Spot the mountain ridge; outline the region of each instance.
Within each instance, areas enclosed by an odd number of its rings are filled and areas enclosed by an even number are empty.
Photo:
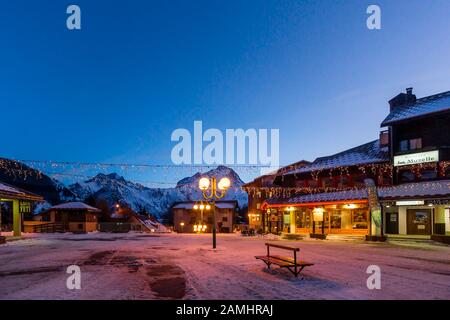
[[[198,180],[202,177],[215,177],[219,179],[226,176],[231,180],[231,186],[223,200],[237,200],[240,207],[243,208],[247,206],[247,194],[240,188],[244,183],[236,172],[231,168],[221,165],[204,173],[198,172],[191,176],[180,179],[174,187],[166,188],[150,188],[138,183],[126,180],[123,176],[116,173],[99,173],[93,177],[84,181],[74,183],[67,186],[55,179],[36,169],[30,167],[18,161],[4,158],[0,158],[0,181],[19,187],[44,197],[45,202],[37,204],[35,214],[57,204],[70,201],[84,201],[92,205],[100,202],[111,208],[117,204],[127,207],[136,212],[147,212],[159,219],[167,215],[174,203],[185,201],[198,201],[204,199],[198,187]]]
[[[244,183],[236,172],[232,169],[225,166],[219,166],[215,169],[212,169],[207,172],[203,173],[198,172],[190,177],[186,177],[178,181],[175,187],[169,188],[150,188],[127,180],[116,173],[106,174],[99,174],[83,182],[78,182],[67,187],[72,191],[79,196],[81,200],[86,201],[89,199],[97,202],[100,201],[106,202],[111,208],[116,204],[120,204],[128,207],[136,212],[144,211],[149,213],[160,219],[167,214],[173,204],[177,202],[186,201],[198,201],[203,199],[202,194],[197,185],[199,177],[210,177],[214,176],[218,179],[227,176],[231,181],[232,187],[228,190],[227,195],[222,199],[227,200],[237,200],[241,208],[247,206],[247,194],[240,188]]]

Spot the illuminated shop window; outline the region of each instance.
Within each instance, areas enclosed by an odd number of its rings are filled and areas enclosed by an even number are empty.
[[[310,221],[310,213],[306,211],[296,211],[295,214],[296,227],[299,228],[308,228],[311,226]]]

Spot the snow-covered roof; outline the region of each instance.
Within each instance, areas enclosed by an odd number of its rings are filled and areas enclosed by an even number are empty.
[[[0,198],[11,198],[18,199],[33,200],[40,201],[44,199],[40,196],[35,194],[16,187],[0,182]]]
[[[311,194],[299,194],[292,196],[288,198],[271,198],[266,201],[268,205],[281,204],[287,204],[285,205],[294,204],[308,203],[323,202],[342,201],[349,200],[363,200],[368,198],[367,190],[363,189],[353,189],[351,190]]]
[[[450,110],[450,91],[445,92],[430,96],[419,99],[417,99],[415,103],[397,107],[392,110],[389,115],[385,118],[381,124],[381,127],[387,126],[397,122],[421,116],[434,113],[441,112],[446,110]]]
[[[216,207],[220,209],[234,209],[237,205],[237,203],[231,202],[233,203],[227,202],[216,202]]]
[[[319,170],[329,169],[337,167],[359,165],[373,163],[385,162],[389,161],[388,148],[386,147],[380,147],[380,143],[378,139],[373,141],[347,150],[330,156],[322,157],[316,159],[311,164],[300,167],[285,173],[284,175],[308,172]]]
[[[233,201],[216,201],[216,207],[220,209],[233,209],[237,206],[237,202]],[[199,203],[197,202],[184,202],[176,204],[173,207],[173,209],[182,209],[193,210],[194,205]]]
[[[81,202],[68,202],[66,203],[60,204],[52,207],[48,210],[81,210],[79,211],[86,210],[92,212],[100,212],[101,210],[97,208],[93,207]]]
[[[377,188],[378,195],[380,200],[386,200],[406,198],[429,197],[450,196],[450,180],[442,180],[438,181],[433,181],[412,183],[408,183],[394,186],[380,187]],[[288,198],[271,198],[265,201],[269,205],[284,204],[288,205],[293,204],[312,203],[353,200],[363,200],[368,199],[368,193],[366,189],[354,189],[343,191],[318,193],[314,194],[300,194],[294,195]]]
[[[378,190],[379,199],[409,198],[416,197],[427,197],[450,196],[450,180],[441,180],[439,181],[433,181],[412,183],[408,183],[394,186],[384,187],[379,187]]]

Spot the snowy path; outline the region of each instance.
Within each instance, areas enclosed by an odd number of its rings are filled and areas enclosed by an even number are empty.
[[[282,241],[284,243],[299,246],[301,259],[315,263],[313,267],[304,270],[304,280],[295,279],[286,270],[269,272],[261,261],[256,260],[253,256],[265,253],[264,238],[245,238],[235,235],[218,235],[218,250],[211,250],[211,235],[168,235],[154,236],[140,233],[120,234],[93,233],[85,235],[62,234],[34,235],[27,239],[8,243],[0,247],[0,299],[216,299],[450,299],[450,247],[425,244],[411,244],[407,246],[386,243],[376,244],[327,240]],[[73,264],[80,265],[82,273],[82,290],[68,290],[66,286],[66,267]],[[368,290],[366,286],[366,268],[373,264],[381,266],[382,290]]]

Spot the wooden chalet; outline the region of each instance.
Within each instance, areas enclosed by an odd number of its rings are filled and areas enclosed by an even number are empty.
[[[98,216],[101,212],[101,210],[81,202],[69,202],[61,204],[52,207],[45,212],[40,214],[43,221],[48,222],[48,224],[44,224],[40,227],[45,229],[44,231],[48,232],[51,230],[56,231],[67,232],[82,233],[96,231],[98,228]]]

